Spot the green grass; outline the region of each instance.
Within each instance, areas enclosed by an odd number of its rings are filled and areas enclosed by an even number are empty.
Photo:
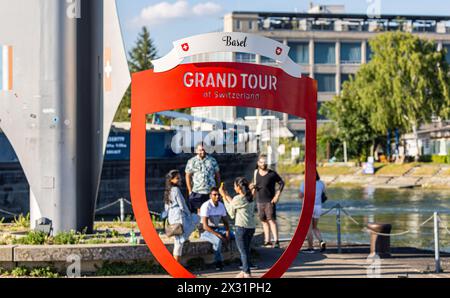
[[[412,176],[417,177],[428,176],[432,176],[438,173],[438,172],[440,168],[439,166],[428,165],[426,166],[422,165],[416,168],[415,168],[412,174]]]
[[[277,169],[280,174],[304,174],[305,168],[303,163],[298,163],[300,164],[291,163],[293,164],[279,164]]]
[[[395,177],[401,176],[408,172],[410,170],[418,164],[415,163],[411,163],[407,164],[389,164],[382,167],[378,170],[376,171],[376,175],[381,176],[397,176]]]
[[[357,169],[352,167],[351,167],[331,166],[329,167],[319,167],[318,170],[320,176],[332,176],[347,175],[351,175],[355,173]]]

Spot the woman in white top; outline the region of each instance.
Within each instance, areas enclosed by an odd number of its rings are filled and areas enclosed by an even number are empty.
[[[314,245],[313,247],[314,235],[319,240],[320,246],[320,251],[323,252],[326,250],[326,243],[322,239],[321,233],[318,227],[319,221],[322,211],[322,196],[325,192],[325,185],[320,179],[318,172],[316,170],[316,187],[315,202],[312,221],[307,237],[309,248],[305,251],[309,253],[314,253]],[[304,197],[304,181],[300,188],[299,197],[302,201]]]

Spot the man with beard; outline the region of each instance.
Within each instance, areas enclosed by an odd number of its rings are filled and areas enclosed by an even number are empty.
[[[280,248],[279,239],[276,217],[276,205],[279,200],[285,184],[281,177],[274,171],[268,168],[267,159],[267,155],[261,155],[258,160],[257,164],[258,168],[255,172],[254,183],[251,188],[256,198],[259,219],[261,220],[263,227],[265,240],[264,245],[266,247]],[[271,242],[271,233],[273,237],[274,243]]]

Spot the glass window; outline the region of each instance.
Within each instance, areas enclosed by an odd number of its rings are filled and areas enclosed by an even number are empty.
[[[261,56],[261,64],[275,64],[276,62],[276,61],[270,58],[263,56]]]
[[[447,62],[450,63],[450,45],[444,45],[444,48],[447,50],[446,57]]]
[[[351,74],[343,74],[345,73],[341,74],[341,86],[343,85],[345,81],[349,81],[350,80],[350,76],[355,76]]]
[[[321,108],[324,102],[318,102],[317,109],[317,120],[329,120],[326,117],[321,114],[320,115]]]
[[[318,83],[318,91],[321,92],[336,92],[336,78],[335,74],[316,74],[315,77]]]
[[[264,116],[274,116],[279,119],[282,120],[284,114],[282,113],[270,110],[266,110],[264,109],[262,110],[261,111],[261,115]]]
[[[255,54],[243,53],[238,52],[237,54],[236,52],[236,62],[249,63],[255,63],[256,61],[256,56]]]
[[[294,43],[288,43],[288,46],[291,48],[289,53],[289,57],[295,62],[301,64],[309,64],[309,43],[305,42],[296,42]]]
[[[316,43],[315,46],[315,52],[314,50],[315,56],[315,63],[318,64],[335,64],[336,62],[335,43]]]
[[[373,53],[369,43],[367,41],[366,54],[366,61],[368,62],[372,60]]]
[[[360,64],[361,62],[361,43],[341,43],[341,63],[346,64]]]
[[[248,116],[256,116],[256,109],[254,108],[236,107],[236,114],[237,118],[244,119]]]

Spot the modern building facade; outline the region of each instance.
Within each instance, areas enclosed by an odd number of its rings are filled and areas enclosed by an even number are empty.
[[[360,67],[371,59],[370,39],[384,32],[400,30],[406,32],[410,32],[424,38],[435,40],[438,45],[438,50],[447,49],[447,58],[450,63],[450,16],[383,15],[376,17],[371,17],[367,15],[346,14],[344,6],[312,6],[309,13],[234,12],[224,16],[224,32],[243,32],[257,34],[277,40],[287,45],[291,48],[289,56],[301,66],[302,73],[317,80],[319,92],[319,107],[325,102],[332,100],[335,96],[340,94],[343,82],[358,71]],[[199,108],[192,111],[204,117],[226,121],[232,121],[237,118],[243,118],[247,116],[264,116],[273,115],[280,118],[287,127],[301,137],[305,127],[302,119],[268,111],[243,108],[225,108],[205,109]],[[203,61],[231,61],[257,63],[274,65],[274,61],[255,55],[243,53],[220,53],[207,57],[196,57]],[[319,124],[328,121],[319,115]]]

